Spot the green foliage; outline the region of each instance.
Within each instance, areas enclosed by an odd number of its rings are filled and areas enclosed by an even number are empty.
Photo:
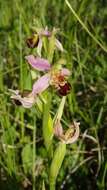
[[[62,164],[63,160],[65,156],[66,150],[66,144],[62,143],[60,143],[56,149],[54,153],[54,154],[50,168],[49,176],[50,186],[50,190],[54,190],[55,188],[56,179]]]
[[[49,93],[47,96],[46,101],[48,101],[44,104],[43,117],[43,133],[44,141],[47,151],[49,151],[49,156],[51,152],[52,155],[52,146],[53,132],[53,122],[51,116],[49,112],[50,112],[50,108],[52,95]]]
[[[50,39],[48,49],[48,59],[51,64],[53,59],[55,47],[55,38],[54,34],[53,34]]]
[[[0,0],[0,37],[1,41],[0,46],[0,186],[2,190],[13,189],[26,189],[22,185],[23,179],[28,177],[31,183],[33,182],[33,189],[35,185],[38,190],[45,189],[49,190],[49,181],[47,175],[51,164],[50,174],[56,179],[56,189],[78,190],[77,189],[83,190],[84,186],[89,190],[102,190],[107,189],[107,152],[107,100],[107,57],[106,53],[107,41],[107,6],[106,0],[99,1],[97,0],[69,0],[69,6],[67,6],[67,0],[36,0],[22,1],[6,0],[4,1]],[[61,98],[52,92],[52,97],[47,98],[45,93],[38,101],[35,107],[36,111],[19,108],[12,104],[8,89],[31,89],[32,84],[31,73],[25,60],[24,56],[32,53],[36,54],[35,51],[28,49],[26,45],[26,38],[32,34],[32,30],[37,26],[41,26],[45,27],[47,25],[51,30],[53,27],[60,28],[57,38],[62,42],[65,50],[64,54],[55,51],[53,60],[54,36],[48,47],[44,47],[45,51],[44,55],[49,58],[52,62],[57,63],[59,59],[66,60],[63,65],[71,70],[72,75],[69,80],[72,86],[71,93],[67,96],[65,106],[61,122],[65,129],[72,119],[77,119],[81,123],[80,127],[81,133],[79,140],[75,145],[67,146],[66,155],[61,169],[60,167],[63,159],[61,152],[65,153],[65,148],[60,150],[58,145],[54,153],[54,144],[58,142],[53,137],[53,119],[59,108]],[[43,159],[42,163],[36,166],[38,170],[35,183],[35,171],[36,153]],[[31,189],[31,185],[28,183],[26,188]],[[45,53],[49,47],[49,53]],[[35,116],[37,119],[35,128]],[[46,147],[48,154],[48,159],[45,148]],[[41,138],[43,133],[44,140]],[[59,110],[59,116],[62,114]],[[38,76],[38,72],[34,75]],[[37,145],[35,146],[35,141]]]
[[[32,152],[33,152],[32,148],[30,144],[26,144],[23,149],[22,152],[22,161],[23,167],[25,174],[31,173],[32,167],[32,159],[33,161],[32,157],[33,159]]]

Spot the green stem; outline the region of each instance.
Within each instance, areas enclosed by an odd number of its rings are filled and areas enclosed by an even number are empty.
[[[22,92],[23,89],[23,72],[22,57],[22,17],[20,12],[19,19],[19,37],[20,51],[20,88]],[[24,138],[25,129],[25,125],[23,123],[21,126],[22,142]],[[21,118],[21,122],[24,123],[24,111],[22,108],[20,111]]]
[[[55,186],[57,177],[63,161],[66,153],[66,144],[62,143],[59,143],[59,144],[54,153],[54,154],[50,168],[49,180],[50,182],[50,190],[55,190]]]
[[[55,190],[55,183],[51,183],[50,186],[50,190]]]
[[[0,64],[1,62],[0,67],[0,89],[2,92],[4,87],[3,86],[3,60],[2,62],[1,53],[0,55]]]
[[[36,180],[35,175],[35,164],[36,150],[36,142],[35,144],[36,136],[36,129],[35,122],[36,124],[36,120],[34,117],[34,124],[33,137],[33,163],[32,172],[33,182],[33,186],[32,190],[33,190],[37,189],[35,187]]]
[[[58,120],[62,120],[61,119],[63,112],[64,107],[66,99],[66,96],[63,96],[63,97],[60,104],[57,112],[54,118],[54,123],[58,118]]]
[[[47,93],[47,97],[46,98],[47,102],[44,104],[43,115],[43,133],[44,143],[48,153],[49,157],[52,157],[53,152],[52,149],[54,148],[52,148],[53,132],[53,123],[50,113],[51,101],[52,97],[51,93]]]
[[[20,12],[19,19],[19,35],[20,49],[20,87],[22,91],[23,88],[23,71],[22,58],[22,17]]]

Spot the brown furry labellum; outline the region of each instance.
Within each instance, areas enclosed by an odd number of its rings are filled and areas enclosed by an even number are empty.
[[[16,106],[21,106],[22,104],[19,100],[13,99],[12,100],[13,104],[18,105]]]
[[[58,93],[62,96],[65,96],[70,93],[71,89],[71,84],[69,82],[65,82],[65,84],[63,85],[59,85]]]
[[[33,35],[26,40],[27,46],[30,48],[34,48],[38,46],[39,40],[39,35],[37,34],[35,34]]]

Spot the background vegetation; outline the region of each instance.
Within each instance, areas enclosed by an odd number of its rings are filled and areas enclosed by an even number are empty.
[[[48,189],[48,178],[47,174],[48,170],[48,166],[47,153],[44,147],[44,143],[41,137],[42,129],[42,116],[38,109],[34,109],[28,110],[14,106],[11,101],[8,89],[30,89],[32,84],[31,76],[29,72],[29,68],[25,61],[24,56],[29,54],[30,52],[25,43],[27,37],[32,34],[32,29],[38,25],[47,26],[51,29],[54,27],[60,28],[59,38],[67,52],[63,55],[57,53],[55,59],[60,59],[65,62],[66,60],[66,65],[72,72],[71,80],[72,88],[71,92],[67,97],[66,103],[63,116],[63,124],[69,123],[76,118],[81,124],[80,126],[81,134],[78,142],[67,147],[67,153],[57,179],[57,185],[56,189],[81,190],[102,190],[107,189],[107,105],[107,54],[107,0],[71,0],[69,1],[78,16],[88,28],[91,33],[95,37],[90,36],[68,7],[64,0],[15,0],[6,0],[4,1],[0,0],[0,78],[0,188],[3,190],[11,190],[32,189],[32,179],[34,176],[32,172],[33,152],[32,145],[34,141],[33,130],[36,129],[36,150],[37,154],[36,159],[35,173],[36,177],[36,187],[38,190],[42,188],[43,181],[45,181],[46,189]],[[51,107],[51,114],[54,115],[58,107],[60,101],[60,97],[54,94]],[[99,40],[102,45],[97,44]]]

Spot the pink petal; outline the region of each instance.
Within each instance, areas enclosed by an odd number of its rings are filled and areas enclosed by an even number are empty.
[[[69,76],[71,73],[68,69],[64,68],[61,69],[61,74],[65,76]]]
[[[54,127],[54,132],[55,136],[60,138],[63,134],[63,129],[61,124],[59,120],[57,120]]]
[[[48,88],[49,87],[50,75],[48,74],[46,74],[41,77],[34,83],[32,93],[34,94],[38,94],[42,92]]]
[[[28,98],[26,97],[25,97],[21,99],[21,104],[22,102],[23,107],[27,108],[31,108],[34,104],[36,100],[35,99],[33,96]]]
[[[48,60],[42,58],[36,57],[32,56],[34,55],[30,55],[25,57],[28,62],[33,68],[38,70],[41,71],[49,70],[51,66],[50,65],[48,61]]]
[[[49,31],[47,27],[41,32],[41,35],[48,37],[50,37],[52,33]]]

